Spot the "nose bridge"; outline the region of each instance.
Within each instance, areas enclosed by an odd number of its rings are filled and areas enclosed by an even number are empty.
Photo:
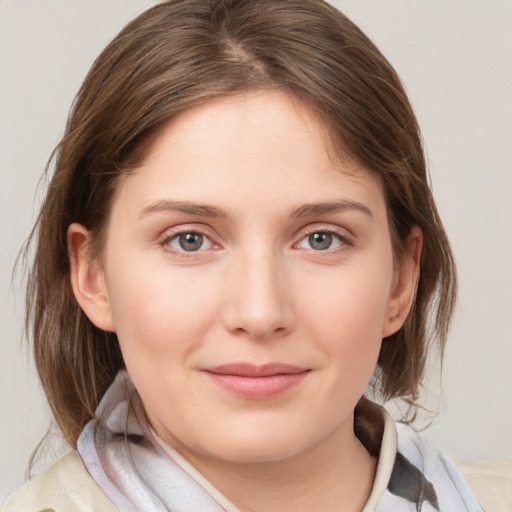
[[[262,339],[278,332],[282,333],[289,330],[293,322],[292,306],[289,297],[289,285],[281,255],[271,248],[252,245],[238,255],[229,276],[230,300],[228,316],[229,328],[240,333],[244,332],[252,338]]]

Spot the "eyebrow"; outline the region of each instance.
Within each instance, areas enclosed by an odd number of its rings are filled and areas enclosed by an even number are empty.
[[[318,203],[304,204],[293,210],[289,217],[296,218],[333,213],[340,211],[344,211],[351,210],[360,212],[372,218],[373,218],[373,212],[365,205],[355,201],[343,200],[330,201],[332,202]]]
[[[177,212],[192,215],[215,218],[223,218],[227,217],[227,213],[223,210],[217,207],[195,203],[188,201],[159,200],[150,204],[141,210],[138,218],[141,219],[153,213],[164,212]]]
[[[226,211],[218,207],[202,204],[195,203],[188,201],[158,200],[142,209],[137,218],[141,219],[153,213],[166,212],[176,212],[191,215],[213,218],[225,218],[229,216]],[[361,203],[347,200],[338,200],[334,201],[321,203],[306,203],[294,209],[290,214],[290,218],[300,218],[349,210],[361,212],[373,219],[373,213],[368,207]]]

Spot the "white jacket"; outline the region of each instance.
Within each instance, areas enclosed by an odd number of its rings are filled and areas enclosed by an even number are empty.
[[[1,512],[40,512],[44,511],[67,512],[119,512],[87,472],[77,452],[71,451],[44,472],[37,475],[30,480],[10,497],[2,507]],[[466,463],[457,461],[456,465],[471,486],[485,511],[492,512],[512,512],[512,460],[503,459],[476,463]]]
[[[83,464],[79,454],[75,451],[71,451],[45,471],[35,476],[13,494],[2,507],[1,512],[40,512],[44,511],[67,512],[119,512],[88,473]]]

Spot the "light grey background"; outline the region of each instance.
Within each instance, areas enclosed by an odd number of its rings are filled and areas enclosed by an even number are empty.
[[[460,300],[446,356],[442,395],[436,372],[432,372],[425,403],[439,413],[425,434],[447,453],[466,459],[512,457],[512,31],[512,2],[508,0],[339,0],[333,3],[351,17],[377,44],[402,76],[423,128],[436,197],[458,261],[460,276]],[[36,185],[47,157],[61,136],[72,99],[94,58],[127,21],[155,2],[144,0],[0,0],[0,347],[1,418],[0,425],[0,501],[22,481],[30,452],[46,430],[49,417],[29,355],[21,347],[23,296],[19,283],[10,288],[11,272],[18,251],[34,220],[40,195],[36,194]]]

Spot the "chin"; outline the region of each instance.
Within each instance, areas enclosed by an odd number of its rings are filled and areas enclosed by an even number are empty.
[[[218,458],[230,463],[242,465],[274,463],[291,458],[301,452],[304,447],[291,444],[284,446],[282,442],[253,442],[248,445],[247,443],[232,443],[223,451],[216,448]]]
[[[316,442],[309,433],[281,426],[263,427],[233,431],[224,430],[222,435],[215,436],[214,432],[208,443],[204,443],[199,449],[205,455],[235,464],[247,464],[270,463],[288,459],[302,452]]]

